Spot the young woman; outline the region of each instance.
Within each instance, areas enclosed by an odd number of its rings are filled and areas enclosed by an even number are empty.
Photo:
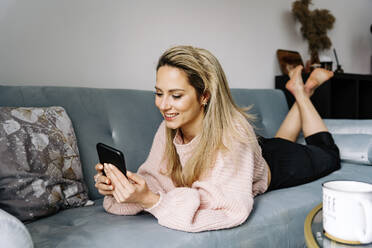
[[[186,46],[177,46],[168,50],[160,57],[157,67],[155,102],[164,118],[155,136],[149,156],[137,173],[128,172],[128,179],[117,169],[109,164],[96,164],[96,186],[101,195],[105,196],[103,205],[106,211],[120,215],[132,215],[144,210],[155,216],[160,224],[170,228],[191,232],[195,232],[233,227],[239,225],[245,221],[251,212],[255,195],[270,190],[302,184],[319,178],[339,168],[339,154],[331,136],[309,99],[316,88],[332,76],[332,72],[319,69],[314,71],[304,86],[301,77],[302,66],[292,71],[287,87],[296,98],[296,102],[286,117],[275,138],[267,139],[261,137],[257,138],[249,122],[250,117],[233,102],[225,75],[217,59],[207,50]],[[308,143],[306,146],[293,143],[302,129]],[[107,176],[102,175],[103,169]]]

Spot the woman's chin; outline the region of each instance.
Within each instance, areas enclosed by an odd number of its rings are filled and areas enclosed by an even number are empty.
[[[180,128],[179,127],[179,125],[178,124],[171,121],[169,121],[165,120],[165,125],[166,123],[167,128],[174,129]]]

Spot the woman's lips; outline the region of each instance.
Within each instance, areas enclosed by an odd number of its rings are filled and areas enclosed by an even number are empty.
[[[169,121],[173,120],[174,119],[178,116],[178,113],[164,113],[164,115],[163,115],[166,120]]]

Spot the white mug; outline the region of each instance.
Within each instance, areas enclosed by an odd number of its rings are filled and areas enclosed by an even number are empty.
[[[357,243],[366,244],[372,242],[372,184],[355,181],[337,180],[339,181],[330,181],[323,183],[323,228],[326,232],[326,236],[327,236],[340,242],[349,243]]]

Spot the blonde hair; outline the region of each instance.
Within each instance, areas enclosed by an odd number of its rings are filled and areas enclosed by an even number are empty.
[[[259,152],[256,142],[251,142],[256,138],[254,133],[247,120],[252,120],[253,116],[247,114],[235,104],[231,95],[225,74],[221,66],[216,57],[207,50],[190,46],[176,46],[165,51],[158,61],[157,70],[163,66],[169,66],[178,68],[183,70],[187,75],[189,83],[195,88],[198,99],[205,94],[210,95],[209,100],[205,108],[202,131],[200,135],[199,143],[196,146],[192,156],[187,162],[183,169],[173,141],[177,131],[166,127],[166,144],[164,158],[167,163],[167,167],[165,174],[171,177],[176,187],[191,187],[192,183],[196,181],[207,171],[213,167],[218,151],[225,150],[229,150],[230,145],[233,140],[237,140],[244,143],[250,143],[254,152]],[[246,134],[242,137],[242,131]]]

